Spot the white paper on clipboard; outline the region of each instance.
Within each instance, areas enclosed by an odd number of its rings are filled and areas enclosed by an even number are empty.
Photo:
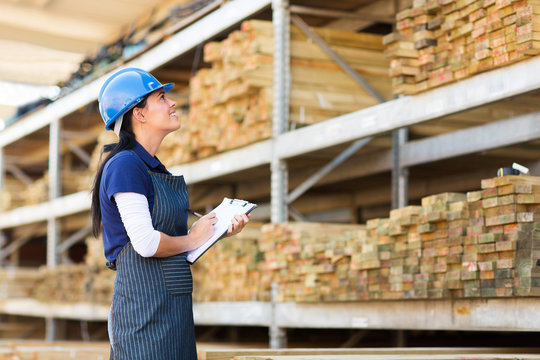
[[[214,232],[211,238],[204,244],[198,248],[188,251],[187,259],[188,263],[192,264],[199,258],[215,243],[224,235],[225,235],[231,222],[235,215],[242,214],[249,214],[257,205],[244,200],[224,198],[221,204],[219,205],[211,211],[215,213],[218,220],[214,227]]]

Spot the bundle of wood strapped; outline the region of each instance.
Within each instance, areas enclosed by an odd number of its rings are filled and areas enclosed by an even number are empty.
[[[539,254],[534,250],[539,248],[537,242],[538,235],[536,229],[540,227],[538,210],[540,206],[540,182],[538,178],[507,176],[482,181],[482,201],[485,220],[485,232],[478,237],[478,266],[481,296],[516,296],[540,295],[540,288],[538,284],[538,265]]]
[[[243,23],[240,30],[232,33],[223,42],[210,42],[204,46],[204,60],[212,65],[210,69],[201,69],[190,81],[190,108],[188,121],[184,129],[180,131],[177,143],[185,149],[179,160],[193,160],[208,156],[214,153],[242,146],[271,136],[272,132],[273,76],[273,24],[267,21],[251,20]],[[374,105],[378,102],[333,62],[321,49],[296,28],[291,27],[291,70],[290,121],[298,125],[314,123],[356,110]],[[391,87],[387,72],[388,61],[384,56],[381,36],[370,34],[362,34],[322,28],[314,30],[341,56],[378,91],[387,98],[391,98]]]
[[[391,211],[389,218],[368,220],[366,230],[347,231],[327,224],[290,224],[265,226],[260,244],[265,260],[263,271],[270,274],[266,286],[275,281],[280,284],[280,300],[310,301],[368,299],[499,297],[540,295],[540,273],[538,266],[540,242],[540,178],[523,176],[506,176],[481,181],[483,190],[466,193],[446,193],[424,197],[421,206],[412,206]]]
[[[536,23],[540,22],[540,2],[536,0],[414,0],[412,6],[396,14],[397,30],[384,38],[384,42],[387,46],[385,53],[391,60],[389,73],[392,78],[393,94],[414,94],[488,70],[510,64],[540,53],[540,37]]]

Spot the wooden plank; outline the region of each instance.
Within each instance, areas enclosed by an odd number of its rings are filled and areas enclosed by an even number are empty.
[[[427,355],[446,354],[521,354],[525,353],[536,354],[540,351],[535,348],[431,348],[348,348],[330,348],[320,349],[316,348],[310,349],[308,348],[286,349],[209,349],[198,345],[198,352],[199,360],[228,360],[234,357],[257,356],[267,356],[269,357],[276,356],[320,355],[325,354],[333,356],[338,355],[375,355],[379,356],[392,355],[400,355],[423,354]]]
[[[208,43],[205,47],[205,60],[212,62],[212,68],[200,70],[190,81],[190,111],[186,118],[181,119],[184,126],[180,134],[170,135],[161,147],[160,151],[175,160],[176,164],[203,158],[223,151],[232,149],[271,137],[272,133],[273,90],[273,27],[271,22],[250,20],[243,23],[240,30],[233,31],[224,41]],[[357,82],[352,79],[319,48],[311,42],[293,26],[291,32],[292,45],[291,74],[290,122],[300,126],[318,122],[376,104],[377,100],[368,94]],[[387,73],[387,62],[382,53],[382,37],[377,35],[353,33],[328,29],[315,29],[328,43],[341,56],[379,92],[391,98],[391,87]]]
[[[436,354],[426,355],[421,354],[409,355],[397,354],[399,355],[306,355],[258,356],[238,356],[234,357],[234,360],[351,360],[355,359],[362,360],[396,360],[400,359],[407,360],[464,360],[471,359],[493,360],[514,359],[519,360],[536,359],[540,359],[540,355],[532,354],[479,354],[475,354],[468,356],[465,354],[456,354],[440,355]]]

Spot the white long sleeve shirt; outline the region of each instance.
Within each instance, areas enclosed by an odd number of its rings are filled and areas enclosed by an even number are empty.
[[[153,257],[157,251],[160,241],[161,233],[153,228],[147,197],[141,194],[132,192],[120,192],[113,195],[123,223],[129,238],[135,251],[140,255],[144,257]]]

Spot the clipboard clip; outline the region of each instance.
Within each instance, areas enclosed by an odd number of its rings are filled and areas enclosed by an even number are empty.
[[[231,205],[235,205],[244,207],[248,205],[249,203],[248,201],[236,199],[230,199],[230,203]]]

